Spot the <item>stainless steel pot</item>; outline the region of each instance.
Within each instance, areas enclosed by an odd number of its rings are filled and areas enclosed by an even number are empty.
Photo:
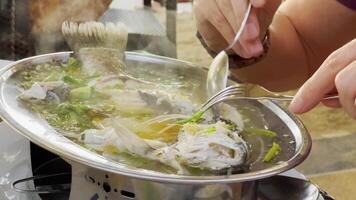
[[[50,126],[36,114],[29,111],[16,100],[20,91],[11,79],[16,72],[32,65],[52,61],[65,61],[71,56],[71,52],[60,52],[32,57],[13,63],[3,69],[0,74],[0,115],[6,122],[21,134],[38,145],[70,161],[74,167],[74,175],[81,172],[83,177],[89,177],[93,173],[102,177],[111,176],[111,182],[119,185],[118,187],[129,188],[118,190],[129,192],[124,194],[134,193],[134,197],[121,194],[114,198],[124,199],[238,199],[253,199],[254,180],[260,179],[272,176],[293,168],[302,162],[307,156],[311,148],[311,137],[299,120],[272,101],[256,101],[230,102],[237,107],[248,107],[260,114],[253,116],[255,121],[260,117],[272,130],[277,132],[280,139],[287,138],[294,144],[292,149],[282,152],[285,160],[272,166],[268,165],[259,166],[246,173],[227,175],[203,176],[195,176],[171,174],[167,174],[144,169],[135,168],[109,159],[88,150],[76,144],[59,133]],[[192,93],[204,99],[205,89],[205,80],[207,72],[203,69],[186,62],[158,56],[127,52],[126,57],[126,62],[129,71],[134,74],[138,68],[144,69],[163,78],[167,76],[194,80],[197,85]],[[79,181],[74,187],[81,185]]]

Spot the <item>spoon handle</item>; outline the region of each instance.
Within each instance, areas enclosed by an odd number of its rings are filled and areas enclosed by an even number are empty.
[[[226,48],[223,50],[226,52],[231,49],[232,49],[232,47],[236,44],[240,37],[244,29],[247,22],[247,20],[250,14],[251,8],[252,6],[250,0],[245,14],[243,20],[239,29],[235,36],[235,37],[231,44]]]

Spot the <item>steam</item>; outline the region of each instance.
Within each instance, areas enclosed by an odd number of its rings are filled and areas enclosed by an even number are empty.
[[[32,24],[31,33],[35,40],[35,44],[36,54],[46,53],[67,50],[69,50],[62,36],[61,31],[61,26],[63,22],[67,20],[74,21],[90,21],[97,20],[108,8],[112,0],[78,0],[74,1],[70,0],[32,0],[31,5],[31,16]]]

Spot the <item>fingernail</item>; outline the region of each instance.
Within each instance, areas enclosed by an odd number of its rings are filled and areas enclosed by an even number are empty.
[[[292,100],[292,101],[290,105],[289,106],[289,110],[292,112],[297,114],[302,112],[304,107],[304,102],[302,98],[296,97]]]

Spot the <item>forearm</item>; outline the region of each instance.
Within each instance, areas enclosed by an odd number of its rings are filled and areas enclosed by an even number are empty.
[[[334,0],[289,0],[281,5],[270,27],[271,32],[270,49],[267,56],[260,62],[248,67],[237,70],[233,70],[233,74],[239,79],[243,81],[260,84],[273,90],[280,91],[296,88],[302,84],[320,65],[329,54],[356,36],[356,16],[355,12],[343,6]]]

